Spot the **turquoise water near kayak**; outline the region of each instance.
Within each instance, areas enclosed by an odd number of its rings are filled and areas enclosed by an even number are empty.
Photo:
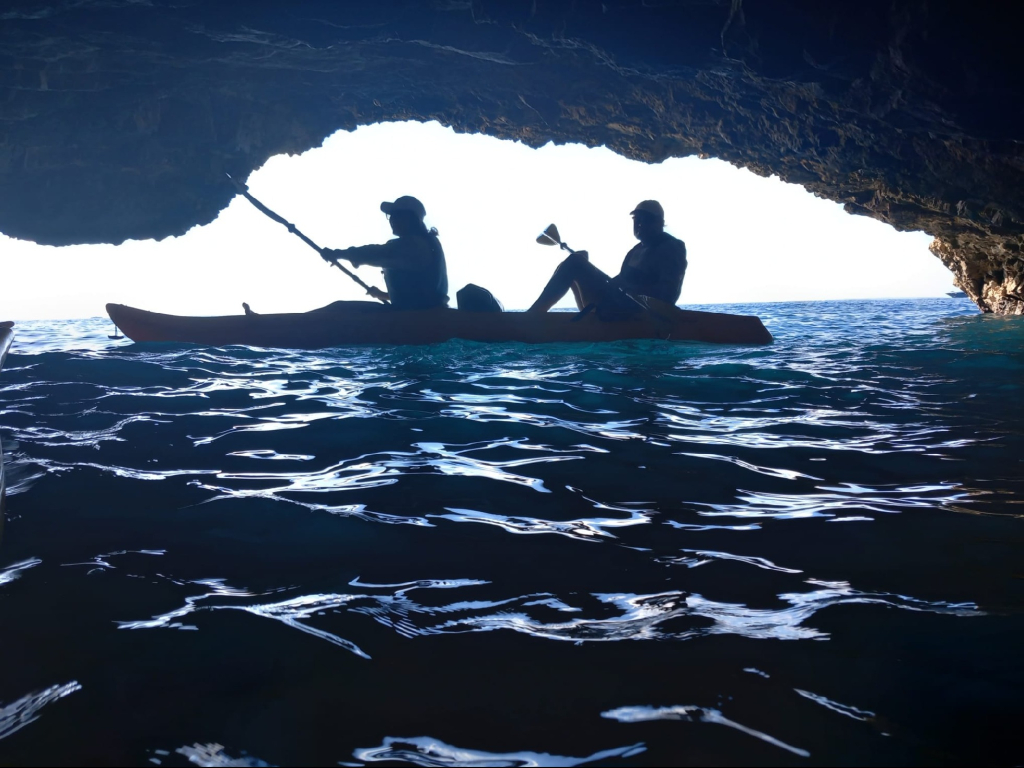
[[[1019,763],[1024,609],[1024,321],[978,315],[967,301],[941,299],[749,305],[717,309],[761,315],[777,342],[761,349],[664,342],[533,346],[454,342],[428,347],[286,351],[110,341],[108,321],[24,322],[0,380],[0,428],[11,486],[0,561],[0,763],[449,765],[898,764]]]

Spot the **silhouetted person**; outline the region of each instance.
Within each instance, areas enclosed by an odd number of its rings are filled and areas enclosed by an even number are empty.
[[[568,256],[558,267],[541,294],[528,311],[533,312],[546,312],[571,289],[580,310],[595,303],[599,310],[610,310],[610,314],[627,313],[640,309],[630,296],[650,296],[674,305],[679,297],[687,265],[685,243],[664,231],[664,210],[658,201],[644,200],[632,212],[634,234],[640,242],[627,253],[619,274],[612,279],[589,262],[587,251],[579,251]]]
[[[379,291],[374,295],[386,296],[395,310],[418,310],[448,306],[448,284],[445,257],[436,229],[428,229],[424,222],[426,212],[422,203],[414,197],[403,196],[392,202],[382,202],[380,208],[388,217],[395,238],[383,244],[373,244],[342,249],[325,249],[324,258],[345,259],[356,267],[366,264],[382,268],[387,289],[387,294]]]

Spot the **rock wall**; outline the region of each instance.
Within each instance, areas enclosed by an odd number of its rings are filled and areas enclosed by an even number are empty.
[[[1024,313],[1024,219],[1021,58],[1012,3],[978,6],[952,2],[780,0],[538,0],[523,2],[451,0],[292,0],[8,0],[0,9],[0,232],[50,245],[171,236],[213,219],[234,194],[223,173],[243,178],[273,154],[305,151],[335,131],[384,120],[429,120],[538,146],[549,141],[601,144],[634,159],[650,161],[692,154],[719,157],[764,175],[773,174],[901,229],[922,229],[937,237],[932,249],[983,311]]]

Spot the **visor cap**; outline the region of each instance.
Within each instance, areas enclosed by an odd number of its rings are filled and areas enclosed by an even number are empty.
[[[644,200],[637,205],[630,215],[634,215],[640,212],[644,212],[653,216],[663,222],[664,220],[664,211],[660,203],[655,200]]]
[[[397,211],[409,211],[416,214],[422,220],[426,214],[425,207],[417,198],[410,196],[401,196],[393,202],[382,202],[380,206],[381,211],[389,215]]]

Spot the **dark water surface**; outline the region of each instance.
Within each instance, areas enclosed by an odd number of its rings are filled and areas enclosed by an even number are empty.
[[[312,352],[110,342],[107,322],[23,323],[0,382],[0,425],[12,487],[0,554],[0,763],[300,764],[524,765],[1017,763],[1022,759],[1024,581],[1024,326],[1019,318],[978,317],[967,301],[921,300],[757,305],[732,309],[760,314],[778,341],[765,349],[658,342],[541,346],[452,343],[418,348],[349,348]]]

